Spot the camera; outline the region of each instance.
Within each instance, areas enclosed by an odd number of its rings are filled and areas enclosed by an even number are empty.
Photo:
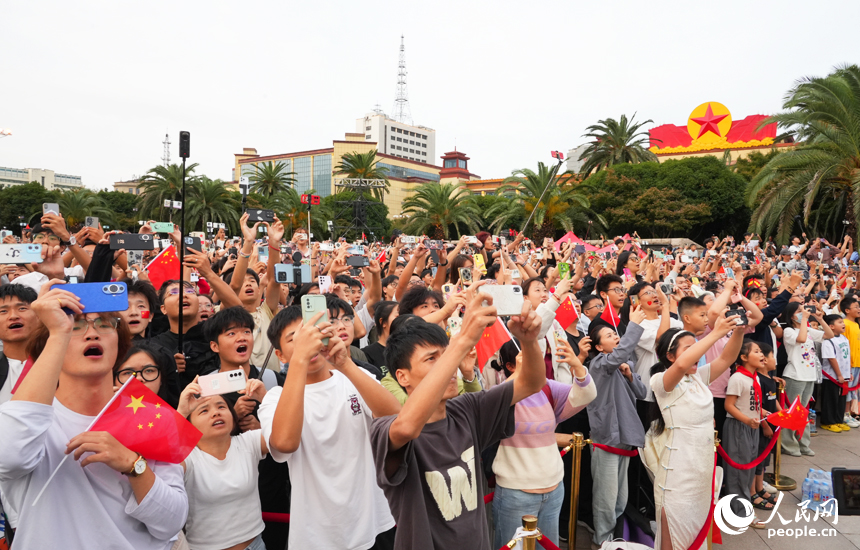
[[[816,313],[816,309],[815,307],[810,305],[806,305],[805,307],[804,305],[804,309],[812,314],[814,314]]]
[[[670,283],[661,283],[660,288],[664,294],[668,296],[669,295],[674,293],[674,284]]]

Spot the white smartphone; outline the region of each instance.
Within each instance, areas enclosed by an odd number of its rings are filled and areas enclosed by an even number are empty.
[[[497,310],[497,315],[501,316],[520,315],[522,311],[524,300],[522,289],[519,285],[493,285],[481,287],[480,292],[493,296],[493,305]],[[485,301],[483,305],[487,305]]]
[[[246,388],[246,380],[244,370],[238,369],[220,373],[215,373],[199,377],[198,380],[201,390],[201,397],[204,397],[235,392]]]

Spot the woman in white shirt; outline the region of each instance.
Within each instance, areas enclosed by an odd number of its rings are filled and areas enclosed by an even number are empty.
[[[259,429],[240,433],[239,423],[235,411],[221,395],[196,399],[201,390],[196,378],[181,394],[178,412],[186,417],[203,435],[197,446],[183,463],[185,483],[189,505],[186,537],[191,550],[266,550],[261,534],[264,526],[258,488],[258,464],[269,451]],[[255,386],[263,384],[258,380],[249,380],[245,393],[253,393]]]
[[[800,403],[806,407],[817,379],[815,344],[834,337],[831,328],[822,321],[821,313],[816,304],[812,303],[805,305],[796,302],[792,302],[787,305],[782,314],[781,321],[784,326],[783,341],[788,359],[783,375],[786,385],[785,390],[787,403],[791,403],[799,395]],[[781,438],[782,452],[794,456],[814,456],[814,452],[809,448],[810,438],[808,425],[798,443],[794,431],[783,430]],[[818,330],[807,327],[810,316],[816,319],[823,330]],[[815,309],[814,313],[810,312],[807,307]]]
[[[570,366],[566,363],[558,360],[556,346],[556,339],[567,341],[565,330],[555,319],[556,311],[564,299],[564,295],[570,291],[571,279],[567,278],[558,281],[553,294],[549,293],[543,279],[537,277],[524,281],[522,287],[524,298],[530,301],[537,314],[542,318],[541,330],[538,337],[541,350],[547,360],[551,360],[552,368],[552,379],[567,384],[573,384],[573,376]]]
[[[33,335],[27,353],[37,359],[10,401],[0,407],[0,481],[13,508],[27,511],[21,515],[16,534],[15,548],[94,548],[167,550],[185,522],[188,506],[180,465],[150,461],[120,444],[111,433],[88,431],[95,418],[114,396],[113,368],[130,346],[130,332],[117,313],[83,313],[83,305],[77,296],[61,288],[51,289],[50,285],[63,285],[62,279],[47,283],[32,308],[43,324]],[[67,454],[73,455],[61,467],[49,485],[48,479]],[[34,499],[44,490],[37,503]]]

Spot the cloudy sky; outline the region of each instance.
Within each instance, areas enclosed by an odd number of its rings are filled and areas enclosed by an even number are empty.
[[[0,140],[0,166],[45,168],[82,177],[88,187],[99,189],[141,174],[160,162],[164,132],[169,131],[175,160],[180,129],[192,132],[192,159],[208,177],[230,179],[234,153],[253,146],[263,155],[329,147],[378,103],[390,114],[394,103],[400,34],[406,37],[409,97],[414,122],[437,130],[437,155],[456,147],[471,156],[470,169],[484,178],[499,177],[548,159],[550,149],[568,149],[581,143],[585,128],[599,119],[627,114],[663,123],[684,124],[692,108],[708,100],[724,103],[736,118],[779,111],[783,96],[797,78],[827,74],[834,65],[860,62],[856,25],[860,18],[860,1],[820,2],[560,2],[470,1],[400,2],[148,1],[75,1],[0,2],[0,75],[0,127],[11,128],[15,135]]]

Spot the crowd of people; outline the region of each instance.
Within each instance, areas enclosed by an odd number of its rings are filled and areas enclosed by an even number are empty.
[[[185,252],[183,272],[154,286],[146,266],[159,251],[114,250],[101,227],[82,227],[73,234],[61,215],[48,213],[22,239],[42,246],[42,262],[0,265],[0,503],[10,548],[87,548],[212,550],[498,548],[511,539],[525,514],[535,515],[542,534],[557,545],[568,537],[571,457],[558,453],[580,431],[596,444],[583,450],[581,520],[596,547],[618,536],[625,521],[637,522],[660,549],[688,550],[707,520],[713,492],[739,495],[761,510],[773,510],[776,490],[762,480],[765,465],[743,471],[725,463],[714,488],[714,430],[733,462],[749,463],[767,449],[775,430],[764,418],[780,408],[780,387],[788,402],[815,403],[822,429],[841,434],[857,427],[858,391],[844,391],[860,384],[860,279],[851,236],[836,245],[801,235],[782,248],[753,235],[708,239],[703,246],[653,247],[634,234],[589,245],[577,240],[531,242],[521,234],[506,238],[483,232],[451,242],[395,234],[390,242],[316,242],[301,228],[287,242],[281,221],[248,224],[248,213],[241,216],[241,238],[219,231]],[[106,432],[88,430],[95,417],[132,376],[140,380],[202,433],[199,443],[180,465],[146,459]],[[70,288],[78,282],[126,282],[128,310],[93,314]],[[238,391],[202,397],[201,377],[241,370],[248,382]],[[782,455],[814,455],[808,426],[802,435],[781,432]],[[323,294],[326,309],[306,316],[303,296]],[[502,326],[505,342],[487,352],[489,328]],[[501,315],[493,296],[521,297]],[[292,270],[293,284],[278,277],[280,263]],[[178,230],[161,238],[184,242]],[[138,232],[156,236],[149,221]],[[575,316],[558,315],[572,305]]]

